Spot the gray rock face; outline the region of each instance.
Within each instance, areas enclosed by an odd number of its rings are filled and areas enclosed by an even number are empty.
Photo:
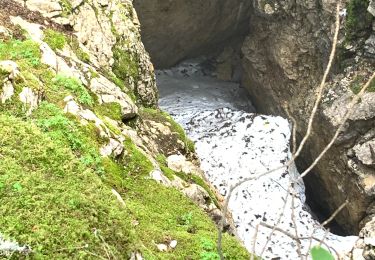
[[[243,83],[251,93],[256,107],[262,112],[274,114],[285,114],[282,104],[287,102],[291,115],[298,121],[298,140],[305,134],[308,120],[314,101],[315,90],[319,84],[328,60],[333,30],[335,3],[330,1],[321,1],[321,9],[316,1],[297,1],[288,1],[278,4],[270,2],[263,6],[259,2],[250,21],[250,34],[246,39],[242,47],[243,59]],[[350,122],[336,144],[314,169],[312,173],[305,179],[306,188],[313,196],[313,201],[330,214],[336,209],[348,198],[350,203],[336,218],[337,222],[347,231],[355,233],[360,230],[359,222],[366,216],[366,209],[374,198],[374,186],[373,177],[375,173],[373,168],[368,167],[372,162],[369,146],[365,144],[369,140],[361,140],[361,136],[372,128],[374,116],[372,103],[373,97],[369,92],[356,107],[356,112],[350,117]],[[352,87],[358,75],[363,79],[356,83],[359,87],[374,69],[373,65],[364,65],[364,56],[359,52],[354,63],[327,84],[326,100],[319,110],[315,122],[310,140],[306,145],[302,155],[303,160],[296,161],[301,171],[305,169],[316,157],[330,140],[340,120],[346,113],[346,106],[350,101],[353,95]],[[354,147],[355,152],[350,160],[346,153]],[[344,20],[342,21],[340,43],[344,37]],[[371,52],[372,44],[370,39],[367,43],[367,52]]]
[[[135,0],[134,5],[138,13],[141,22],[142,34],[142,38],[146,48],[150,52],[153,63],[159,68],[169,67],[175,64],[182,59],[211,51],[213,46],[226,41],[233,36],[241,34],[246,31],[251,1],[237,0],[226,1],[218,0],[194,0],[190,1],[180,0],[175,1],[157,0]]]

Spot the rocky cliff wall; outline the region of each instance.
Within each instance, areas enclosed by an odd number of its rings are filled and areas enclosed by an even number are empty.
[[[204,1],[196,0],[188,1],[180,0],[176,1],[154,0],[135,0],[134,5],[139,15],[141,21],[142,35],[142,39],[146,48],[150,52],[154,65],[158,68],[163,68],[170,67],[183,59],[194,57],[201,55],[206,54],[218,49],[218,46],[224,46],[227,41],[234,37],[242,37],[248,28],[249,10],[251,5],[251,1],[237,0],[228,1],[218,0],[210,0]]]
[[[250,22],[251,33],[246,39],[242,47],[244,76],[243,84],[247,86],[260,112],[286,114],[281,105],[286,102],[297,121],[299,139],[303,136],[306,130],[307,122],[314,100],[315,91],[320,81],[328,60],[333,30],[334,2],[297,2],[286,2],[282,5],[270,2],[263,6],[258,5]],[[333,212],[344,200],[349,199],[349,205],[336,219],[348,232],[357,233],[360,228],[359,222],[366,216],[366,211],[374,197],[373,188],[374,187],[372,161],[364,162],[362,158],[370,155],[370,150],[362,145],[371,140],[374,113],[371,109],[374,95],[369,91],[355,109],[356,111],[349,121],[339,139],[331,150],[314,169],[313,173],[305,179],[306,186],[310,188],[311,199],[327,212]],[[374,69],[371,49],[373,36],[371,15],[366,13],[368,3],[359,11],[351,11],[351,5],[360,5],[355,0],[341,6],[341,30],[337,57],[327,85],[323,102],[319,109],[312,136],[305,149],[299,164],[301,170],[311,163],[329,141],[338,125],[339,118],[343,116],[350,98],[365,81]],[[358,19],[363,23],[365,19],[369,19],[362,29],[359,24],[350,27],[351,20]]]

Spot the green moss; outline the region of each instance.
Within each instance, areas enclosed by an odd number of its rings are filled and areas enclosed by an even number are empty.
[[[168,188],[159,184],[143,175],[133,175],[125,168],[121,167],[113,162],[109,162],[108,168],[112,174],[106,176],[106,181],[116,188],[120,194],[124,194],[123,197],[136,225],[134,227],[137,240],[137,248],[146,259],[201,259],[200,255],[208,251],[201,246],[202,240],[216,241],[217,229],[215,225],[209,218],[202,209],[196,206],[193,202],[180,192],[173,188]],[[239,244],[234,238],[224,233],[224,238],[223,247],[228,259],[249,259],[249,255]],[[176,249],[166,252],[160,252],[154,244],[161,243],[175,238],[178,242]],[[190,215],[189,219],[185,218],[186,215]],[[182,220],[187,219],[188,223]]]
[[[196,175],[192,174],[187,174],[183,172],[176,172],[171,169],[167,167],[167,161],[165,156],[161,154],[157,155],[156,160],[158,161],[160,168],[168,179],[173,180],[175,175],[176,176],[177,176],[188,183],[193,183],[198,185],[205,189],[209,195],[213,203],[218,207],[220,207],[216,197],[214,193],[211,189],[209,185],[200,177]]]
[[[362,76],[356,76],[352,82],[351,83],[350,88],[354,94],[358,94],[364,86],[364,85],[366,82],[364,77]],[[366,92],[375,92],[375,80],[372,80],[369,86],[366,90]]]
[[[36,125],[51,138],[54,142],[71,149],[71,150],[76,156],[85,166],[90,168],[99,175],[105,174],[104,173],[101,157],[98,151],[100,145],[107,142],[109,140],[103,140],[97,132],[97,128],[91,124],[83,126],[78,122],[74,116],[69,116],[69,114],[65,114],[60,108],[53,104],[45,102],[43,102],[33,114],[32,117],[35,121]]]
[[[35,42],[31,40],[20,41],[12,39],[8,41],[0,41],[0,60],[12,60],[17,62],[21,69],[29,70],[31,68],[37,68],[40,64],[41,53],[40,52],[39,45]]]
[[[78,97],[78,101],[82,104],[89,105],[93,105],[94,103],[92,96],[90,94],[79,79],[71,77],[66,76],[61,74],[58,74],[53,80],[54,87],[54,91],[59,91],[60,89],[67,90],[71,92]]]
[[[91,68],[89,68],[90,76],[90,78],[98,78],[100,76],[99,73],[98,73],[94,70]]]
[[[50,47],[54,51],[63,49],[66,43],[66,39],[64,35],[62,33],[55,31],[51,29],[47,29],[43,32],[44,34],[43,41],[47,43]]]
[[[70,0],[61,0],[59,1],[61,8],[62,6],[62,15],[63,17],[67,17],[72,14],[73,8]]]
[[[33,248],[33,258],[37,259],[86,258],[91,258],[95,255],[105,257],[107,250],[119,258],[129,254],[133,243],[134,235],[131,229],[129,215],[124,211],[111,193],[109,188],[105,186],[95,174],[82,163],[62,144],[53,140],[47,135],[39,131],[37,127],[30,122],[24,122],[16,118],[0,115],[0,134],[2,141],[0,152],[2,159],[0,166],[0,181],[2,185],[0,192],[1,203],[0,212],[6,212],[0,219],[1,232],[23,244],[27,244]]]
[[[131,53],[128,51],[124,51],[121,47],[125,44],[121,41],[115,45],[112,50],[113,52],[114,63],[112,68],[115,75],[119,78],[123,80],[127,80],[131,76],[136,82],[139,77],[139,58],[135,55]]]
[[[0,217],[0,232],[22,244],[29,244],[34,251],[30,259],[76,259],[107,258],[107,253],[112,254],[118,259],[128,259],[130,251],[140,251],[146,259],[199,259],[205,254],[213,252],[202,247],[202,240],[216,241],[217,232],[216,226],[203,211],[176,189],[165,187],[149,178],[149,174],[153,169],[153,165],[130,139],[126,139],[124,153],[116,158],[100,157],[99,148],[109,140],[102,138],[93,122],[83,126],[74,115],[63,113],[64,104],[62,100],[68,94],[74,94],[82,104],[93,105],[95,100],[78,79],[57,75],[40,62],[40,52],[38,44],[29,40],[25,41],[10,40],[5,42],[0,42],[0,59],[9,59],[17,62],[20,67],[24,80],[16,80],[16,96],[24,85],[40,89],[42,82],[45,99],[29,118],[18,110],[23,108],[17,99],[0,105],[0,135],[1,139],[0,154],[0,212],[7,212]],[[249,255],[234,238],[225,235],[223,240],[224,250],[229,259],[248,259]],[[175,239],[179,242],[175,251],[159,252],[154,243],[162,243],[169,239]],[[126,206],[121,205],[111,193],[111,188],[115,188],[125,201]],[[147,115],[154,117],[159,116],[160,112],[156,111]],[[164,123],[169,122],[166,115],[160,115]],[[188,223],[180,220],[185,216],[190,216]],[[103,114],[114,112],[110,109]]]
[[[166,157],[164,155],[160,154],[158,156],[157,154],[156,160],[158,161],[160,169],[161,169],[164,174],[169,180],[173,180],[175,175],[176,175],[174,171],[167,167]]]
[[[346,35],[346,40],[349,41],[355,40],[354,39],[359,36],[363,36],[369,32],[371,32],[371,29],[373,17],[368,11],[367,13],[367,8],[369,4],[369,0],[350,0],[347,6],[347,14],[345,27]]]
[[[175,132],[184,143],[185,144],[186,152],[190,152],[194,153],[195,151],[195,147],[194,142],[193,142],[187,137],[185,132],[183,128],[167,113],[163,111],[156,109],[148,108],[144,108],[140,111],[142,117],[147,118],[161,122],[165,122],[169,123],[172,132]]]
[[[80,46],[78,39],[74,36],[73,35],[69,37],[68,36],[67,41],[68,43],[71,48],[75,54],[76,54],[77,58],[86,63],[89,63],[90,61],[90,55],[83,50]]]
[[[0,84],[2,85],[7,78],[8,78],[9,74],[8,72],[0,68]]]
[[[124,143],[126,151],[123,155],[121,159],[122,164],[123,164],[125,169],[128,174],[136,176],[148,176],[149,174],[154,168],[152,164],[142,152],[140,152],[136,145],[132,142],[130,138],[127,138]]]
[[[104,103],[99,105],[95,105],[94,108],[94,112],[98,115],[102,116],[106,116],[114,120],[122,121],[122,110],[121,105],[115,102],[111,102],[109,103]]]

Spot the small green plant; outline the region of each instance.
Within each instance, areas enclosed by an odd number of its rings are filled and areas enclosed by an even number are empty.
[[[0,41],[0,60],[5,60],[9,59],[10,60],[18,61],[19,65],[24,68],[33,67],[37,67],[40,63],[40,59],[41,55],[39,47],[39,44],[31,40],[19,41],[21,40],[13,40],[8,41]]]
[[[70,16],[68,15],[72,14],[73,8],[70,0],[60,0],[59,2],[62,8],[62,16],[65,17]]]
[[[325,249],[319,246],[314,246],[310,251],[311,255],[313,260],[334,260],[334,258],[330,252],[329,252]]]
[[[189,212],[185,214],[180,217],[178,221],[181,225],[191,225],[192,223],[192,221],[193,217],[192,212]]]
[[[101,158],[97,146],[100,144],[95,143],[96,138],[96,134],[93,129],[91,134],[89,125],[84,127],[72,118],[67,117],[61,109],[55,105],[47,102],[42,102],[38,109],[34,112],[33,117],[35,118],[37,126],[50,137],[54,141],[69,147],[77,156],[84,165],[93,169],[98,175],[102,175],[104,172]]]
[[[53,79],[53,83],[55,87],[55,90],[59,90],[57,89],[62,88],[70,91],[77,96],[80,103],[87,105],[93,105],[94,101],[93,99],[87,90],[82,84],[80,80],[76,78],[70,77],[60,74],[59,74]]]
[[[47,29],[43,32],[44,34],[43,41],[47,43],[53,51],[64,49],[62,48],[65,46],[66,42],[65,36],[61,33],[53,30],[51,29]]]
[[[213,260],[220,259],[220,258],[216,250],[216,244],[214,243],[210,240],[206,238],[202,238],[201,241],[201,247],[202,251],[200,254],[200,260]]]

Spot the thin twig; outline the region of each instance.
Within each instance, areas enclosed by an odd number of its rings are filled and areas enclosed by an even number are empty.
[[[254,260],[255,256],[256,243],[258,231],[259,231],[259,224],[260,226],[259,222],[256,226],[254,235],[253,239],[252,252],[251,256],[251,260]]]
[[[339,257],[339,255],[335,248],[331,247],[319,238],[313,236],[305,237],[297,237],[290,233],[278,227],[277,226],[275,230],[278,231],[283,234],[289,237],[294,240],[298,240],[297,239],[303,240],[312,239],[322,243],[325,246],[330,250],[334,251],[337,257]],[[266,224],[268,223],[260,222],[260,226],[261,225],[268,228],[272,229],[273,227],[273,226]]]
[[[308,258],[312,245],[313,237],[316,230],[316,228],[314,227],[309,240],[309,245],[307,249],[306,256],[306,260],[308,260]]]
[[[298,230],[297,223],[296,221],[294,207],[295,209],[295,195],[296,197],[294,186],[293,188],[293,184],[291,185],[292,193],[291,217],[294,227],[295,232],[295,236],[298,238]],[[303,260],[301,248],[301,241],[299,239],[296,239],[297,245],[297,253],[299,256],[301,260]]]
[[[347,199],[331,216],[320,225],[325,226],[331,222],[344,207],[346,207],[349,202],[348,201]]]
[[[285,211],[288,199],[288,197],[290,193],[291,184],[290,182],[288,188],[286,191],[285,201],[284,202],[283,207],[276,222],[275,222],[273,226],[274,228],[271,229],[271,232],[267,237],[266,243],[264,245],[259,256],[262,257],[263,254],[275,231],[277,226],[279,225],[281,221]]]
[[[319,242],[318,246],[320,247],[327,236],[329,234],[330,230],[328,229],[326,229],[323,236]]]

